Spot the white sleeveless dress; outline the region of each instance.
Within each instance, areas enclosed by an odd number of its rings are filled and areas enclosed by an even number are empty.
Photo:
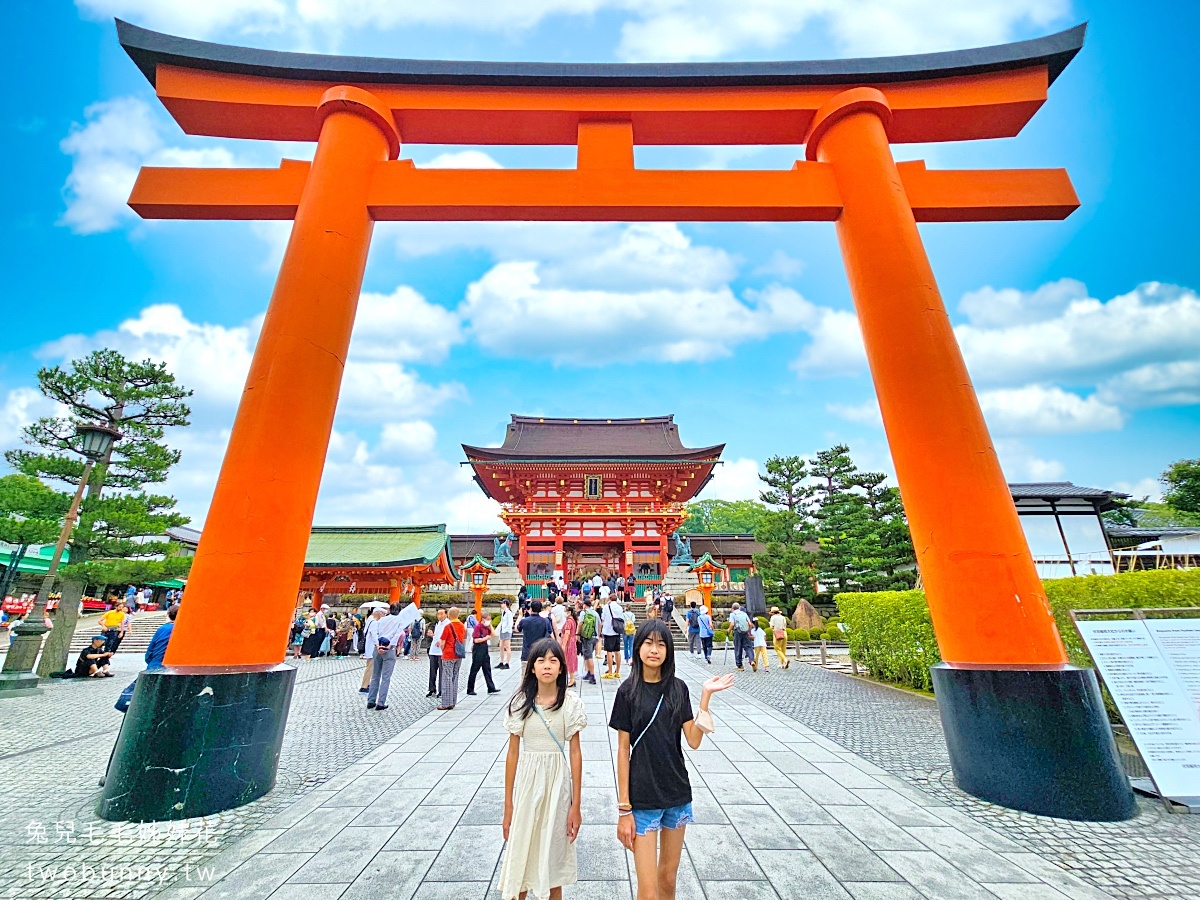
[[[507,713],[505,724],[509,733],[523,736],[513,791],[514,813],[508,842],[505,849],[498,886],[504,900],[514,900],[524,891],[531,891],[539,898],[548,897],[551,888],[575,883],[578,879],[576,849],[567,836],[566,826],[572,798],[569,746],[570,738],[586,727],[586,713],[578,696],[568,691],[563,707],[556,711],[542,709],[546,725],[535,711],[523,720],[519,714]],[[551,734],[562,744],[561,751]]]

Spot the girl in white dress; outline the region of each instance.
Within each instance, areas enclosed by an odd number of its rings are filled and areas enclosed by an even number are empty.
[[[575,841],[581,825],[581,792],[582,758],[579,734],[587,723],[581,699],[567,692],[567,668],[564,654],[558,641],[546,637],[531,647],[523,680],[509,706],[505,724],[510,736],[505,771],[505,795],[503,834],[507,842],[498,885],[504,900],[524,900],[530,890],[541,900],[562,900],[562,886],[578,881]]]

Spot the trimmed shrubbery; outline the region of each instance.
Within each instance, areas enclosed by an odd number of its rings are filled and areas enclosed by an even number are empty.
[[[929,667],[941,661],[923,590],[864,593],[842,593],[835,598],[842,621],[848,626],[848,632],[841,635],[849,644],[851,656],[876,677],[921,690],[931,690]],[[1070,610],[1200,606],[1200,569],[1188,570],[1152,570],[1109,576],[1089,576],[1048,580],[1043,583],[1063,641],[1072,663],[1082,666],[1093,665],[1069,616]]]
[[[844,636],[849,645],[851,657],[868,668],[875,677],[922,690],[931,690],[930,667],[941,660],[923,590],[866,593],[843,593],[835,597],[842,620],[849,629]]]

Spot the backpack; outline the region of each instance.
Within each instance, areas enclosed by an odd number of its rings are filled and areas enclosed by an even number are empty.
[[[593,610],[586,610],[583,615],[579,631],[580,637],[584,639],[592,639],[596,637],[597,630],[596,627],[596,616]]]
[[[749,632],[748,624],[743,625],[740,620],[733,623],[733,630],[740,634],[744,634]]]
[[[627,635],[632,635],[636,634],[636,621],[631,619],[625,621],[624,633]]]
[[[687,618],[689,629],[693,629],[698,630],[699,626],[699,610],[693,609],[688,612]]]

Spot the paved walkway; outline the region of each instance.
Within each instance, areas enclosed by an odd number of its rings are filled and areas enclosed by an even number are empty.
[[[689,757],[697,822],[688,829],[678,891],[679,900],[834,898],[861,900],[1057,900],[1108,896],[975,820],[736,688],[713,702],[717,733]],[[463,697],[455,712],[431,713],[316,788],[215,859],[204,873],[190,871],[159,895],[166,900],[223,900],[390,897],[399,900],[481,900],[499,896],[493,887],[500,863],[504,750],[503,700],[516,684],[515,670],[499,674],[500,696]],[[615,840],[615,735],[605,725],[615,683],[603,682],[582,692],[590,723],[582,737],[585,763],[583,825],[579,839],[580,883],[566,892],[569,898],[631,898],[631,858]],[[699,679],[712,671],[683,660],[680,672],[699,696]]]

